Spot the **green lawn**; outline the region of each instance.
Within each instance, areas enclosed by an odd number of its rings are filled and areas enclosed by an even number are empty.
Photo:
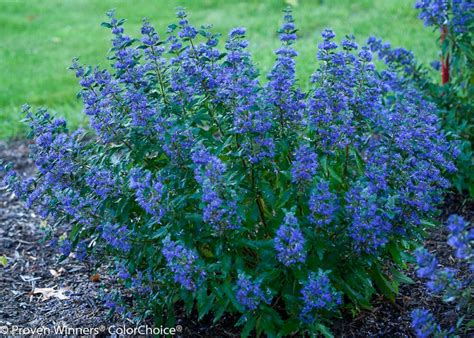
[[[137,0],[123,1],[101,0],[90,1],[76,0],[32,0],[16,1],[0,0],[0,106],[0,139],[23,135],[24,128],[20,122],[19,109],[26,102],[34,107],[45,106],[65,117],[75,126],[85,121],[81,113],[81,104],[75,95],[79,89],[73,73],[67,70],[72,58],[78,56],[83,63],[105,65],[110,36],[108,30],[100,26],[108,9],[117,8],[117,16],[127,18],[126,28],[131,35],[138,35],[142,17],[147,17],[163,34],[168,24],[173,23],[176,6],[186,6],[191,21],[197,26],[208,23],[213,24],[216,31],[225,35],[232,27],[243,26],[247,28],[250,47],[262,72],[266,72],[271,68],[274,58],[272,51],[278,47],[277,29],[281,23],[282,11],[288,4],[283,0],[249,1],[237,0]],[[315,53],[317,44],[321,41],[319,34],[324,27],[332,27],[340,38],[352,32],[361,43],[372,33],[397,45],[412,49],[421,61],[429,62],[437,57],[436,34],[422,25],[413,6],[414,0],[293,0],[288,2],[295,3],[294,12],[300,38],[296,47],[300,53],[298,61],[298,72],[304,86],[315,66]]]

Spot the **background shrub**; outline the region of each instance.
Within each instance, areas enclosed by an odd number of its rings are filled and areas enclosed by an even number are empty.
[[[126,315],[130,308],[161,323],[173,323],[175,304],[182,304],[189,313],[195,307],[200,318],[211,312],[216,321],[226,312],[242,314],[237,324],[243,325],[243,336],[255,329],[257,333],[284,334],[305,330],[329,334],[325,326],[343,305],[355,311],[370,307],[370,299],[377,289],[393,301],[400,282],[407,279],[398,269],[404,267],[404,251],[412,247],[449,183],[443,176],[456,170],[451,160],[452,147],[439,129],[434,106],[425,100],[419,90],[390,69],[377,72],[372,61],[372,53],[367,46],[360,48],[350,35],[337,45],[333,31],[324,29],[317,56],[319,63],[307,92],[297,87],[293,45],[298,35],[290,12],[286,11],[280,32],[281,48],[275,52],[276,63],[263,84],[247,48],[244,27],[230,31],[223,50],[217,48],[219,39],[207,26],[198,29],[190,24],[184,11],[177,12],[178,23],[170,25],[165,39],[160,38],[148,21],[144,21],[139,41],[124,34],[123,21],[108,13],[110,20],[102,25],[112,30],[111,69],[83,67],[75,60],[72,67],[80,81],[85,112],[89,117],[94,137],[81,130],[69,134],[64,120],[54,118],[44,110],[26,111],[33,139],[32,155],[39,172],[35,177],[21,182],[13,170],[5,178],[14,191],[53,223],[72,224],[66,239],[61,241],[62,254],[85,258],[86,253],[113,266],[114,274],[136,295],[132,303],[121,300],[119,292],[106,295],[106,306]]]
[[[457,172],[452,178],[452,182],[459,192],[467,192],[474,198],[474,159],[473,155],[474,133],[474,90],[472,85],[474,81],[474,51],[472,43],[474,28],[474,5],[471,1],[457,0],[444,0],[440,1],[428,0],[421,0],[416,3],[416,7],[420,10],[419,16],[426,26],[432,26],[440,32],[440,60],[431,62],[431,66],[441,72],[441,76],[433,78],[432,74],[426,66],[417,62],[412,52],[402,48],[392,48],[389,43],[382,43],[381,39],[369,38],[370,50],[378,52],[379,58],[383,59],[389,68],[397,72],[409,82],[413,84],[423,92],[425,97],[436,105],[444,129],[449,136],[458,141],[458,149],[460,153],[456,160]]]

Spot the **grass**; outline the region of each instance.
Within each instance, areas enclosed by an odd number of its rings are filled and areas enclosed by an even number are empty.
[[[85,119],[80,112],[81,104],[75,95],[80,90],[73,73],[67,70],[73,57],[79,57],[82,63],[107,66],[105,56],[109,47],[110,33],[100,25],[108,8],[116,8],[118,17],[127,18],[126,29],[130,35],[138,35],[142,17],[148,17],[162,34],[168,25],[173,22],[176,6],[186,6],[191,22],[198,26],[209,23],[213,25],[215,30],[225,36],[230,29],[237,26],[247,27],[250,48],[263,74],[271,69],[274,58],[273,52],[278,46],[277,30],[281,22],[282,11],[288,3],[298,4],[294,6],[294,14],[299,31],[299,40],[296,47],[300,53],[297,70],[304,87],[315,66],[316,45],[321,41],[319,34],[324,27],[332,27],[340,38],[352,32],[360,43],[372,34],[389,41],[394,45],[412,49],[420,61],[427,63],[437,58],[436,34],[422,25],[413,6],[414,0],[268,0],[264,1],[192,0],[142,0],[124,1],[102,0],[89,1],[77,0],[10,1],[0,0],[0,112],[0,139],[24,136],[24,130],[19,113],[21,105],[27,103],[35,107],[44,106],[67,118],[73,126],[85,123]]]

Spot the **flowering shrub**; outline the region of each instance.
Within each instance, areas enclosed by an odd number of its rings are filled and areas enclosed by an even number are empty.
[[[242,314],[237,324],[243,326],[243,336],[255,329],[257,333],[280,334],[306,331],[328,333],[326,326],[344,305],[354,310],[370,307],[370,299],[377,289],[392,300],[403,277],[393,264],[403,267],[403,251],[411,247],[449,183],[443,176],[455,170],[450,158],[453,149],[439,129],[434,106],[424,100],[420,92],[390,70],[376,71],[368,46],[359,47],[352,36],[345,38],[339,46],[331,29],[324,30],[317,54],[319,65],[312,77],[310,91],[302,92],[295,77],[296,31],[291,13],[286,11],[280,33],[281,47],[275,53],[276,63],[263,84],[246,46],[245,28],[232,29],[222,49],[218,49],[219,36],[206,27],[198,29],[191,25],[183,11],[178,11],[178,23],[170,26],[164,39],[144,20],[139,41],[124,34],[123,21],[110,14],[105,26],[112,30],[111,69],[83,67],[75,60],[72,67],[80,81],[85,113],[89,116],[93,137],[81,130],[68,134],[64,120],[55,119],[44,110],[26,112],[34,143],[31,153],[38,169],[36,177],[21,182],[12,170],[5,178],[12,189],[51,223],[69,223],[72,227],[62,245],[64,255],[74,252],[112,259],[117,278],[136,295],[131,305],[114,293],[106,296],[106,306],[125,314],[129,308],[170,324],[174,319],[175,304],[182,304],[189,313],[195,307],[201,319],[210,312],[216,322],[225,312]]]
[[[417,271],[417,276],[426,280],[426,286],[430,293],[442,296],[443,302],[456,302],[456,310],[465,309],[466,314],[468,314],[467,319],[473,314],[472,301],[472,290],[474,283],[474,228],[470,227],[470,224],[461,217],[457,215],[451,215],[448,220],[447,227],[449,233],[447,244],[454,249],[454,257],[467,263],[467,268],[468,272],[464,280],[456,278],[457,270],[447,267],[442,269],[438,267],[438,262],[435,256],[431,254],[425,249],[421,248],[416,251]],[[457,331],[467,328],[463,324],[463,317],[457,322],[457,326],[443,331],[433,316],[428,310],[422,309],[415,309],[412,314],[412,325],[416,333],[417,337],[446,336],[446,334],[452,335]],[[474,324],[472,320],[465,325],[472,328]]]
[[[460,192],[467,191],[474,198],[474,181],[472,173],[474,169],[473,155],[474,133],[474,103],[472,99],[474,92],[472,84],[474,80],[474,51],[472,42],[474,29],[474,3],[469,0],[418,0],[415,6],[419,11],[419,18],[424,21],[425,26],[431,26],[440,31],[440,59],[430,63],[433,68],[441,71],[441,84],[438,78],[433,79],[428,68],[417,62],[412,52],[402,48],[392,48],[390,43],[384,43],[379,39],[372,37],[368,42],[372,51],[377,53],[390,69],[396,72],[423,92],[426,98],[436,104],[445,131],[453,138],[457,139],[459,144],[458,149],[460,153],[455,163],[459,170],[452,178],[454,185]]]

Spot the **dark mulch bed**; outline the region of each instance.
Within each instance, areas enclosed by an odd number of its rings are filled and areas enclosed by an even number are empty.
[[[416,308],[424,308],[431,311],[443,328],[453,327],[461,314],[455,310],[455,305],[442,302],[440,298],[429,294],[425,287],[425,282],[416,276],[415,272],[412,268],[404,273],[416,282],[412,285],[404,284],[400,285],[399,294],[393,304],[382,297],[377,297],[372,303],[375,308],[371,311],[365,311],[355,318],[351,318],[350,314],[346,314],[343,320],[337,323],[333,329],[336,336],[361,337],[408,337],[412,336],[410,313]],[[446,243],[448,234],[444,227],[434,229],[424,245],[428,250],[436,255],[441,266],[449,266],[459,270],[459,278],[465,278],[470,272],[465,264],[453,257],[453,250]],[[450,194],[446,196],[439,220],[444,223],[449,216],[455,213],[463,216],[472,223],[474,219],[474,201],[469,201],[466,197],[455,194]],[[474,337],[474,332],[465,333],[465,337]]]
[[[25,209],[22,203],[17,200],[14,195],[4,190],[0,190],[0,255],[8,257],[8,263],[6,267],[0,267],[0,325],[27,327],[52,327],[58,325],[64,325],[70,327],[98,327],[103,324],[108,324],[107,311],[97,298],[102,284],[107,285],[108,281],[104,276],[102,281],[94,282],[92,276],[96,274],[92,267],[74,260],[67,259],[60,262],[55,248],[49,245],[49,241],[45,241],[44,223],[32,211]],[[28,157],[28,146],[23,142],[15,142],[10,144],[0,143],[0,160],[15,162],[17,171],[25,175],[30,175],[34,168]],[[48,299],[48,293],[45,297],[40,293],[34,295],[33,291],[39,288],[52,288],[56,290],[63,289],[68,299],[59,299],[53,296]]]
[[[26,209],[12,194],[0,189],[0,255],[8,258],[7,267],[0,266],[0,326],[41,327],[51,327],[62,325],[75,328],[109,326],[111,325],[133,327],[133,323],[128,320],[110,316],[99,297],[100,291],[117,287],[114,279],[97,270],[91,265],[70,259],[59,262],[56,250],[45,241],[40,218],[32,212]],[[402,285],[394,304],[379,296],[373,302],[373,311],[364,311],[354,318],[348,312],[331,328],[337,337],[408,337],[413,335],[410,326],[410,312],[417,307],[424,307],[432,311],[444,327],[452,326],[458,315],[453,306],[446,305],[438,298],[430,296],[426,291],[422,281],[416,277],[413,270],[408,270],[406,274],[417,282],[413,285]],[[224,317],[216,324],[212,324],[212,319],[209,315],[199,323],[194,314],[190,318],[182,315],[178,322],[183,329],[183,336],[239,336],[239,329],[234,327],[235,319],[231,316]],[[28,157],[28,145],[23,141],[0,143],[0,160],[15,162],[17,171],[29,176],[33,171],[33,166]],[[442,229],[435,229],[426,244],[430,251],[436,252],[441,264],[460,268],[462,275],[467,273],[452,256],[452,252],[446,244],[446,232]],[[461,196],[453,194],[447,196],[440,220],[445,220],[452,212],[463,215],[472,222],[474,218],[474,205]],[[63,289],[68,299],[60,299],[53,297],[46,299],[40,294],[32,293],[37,288],[52,288],[56,290]]]

